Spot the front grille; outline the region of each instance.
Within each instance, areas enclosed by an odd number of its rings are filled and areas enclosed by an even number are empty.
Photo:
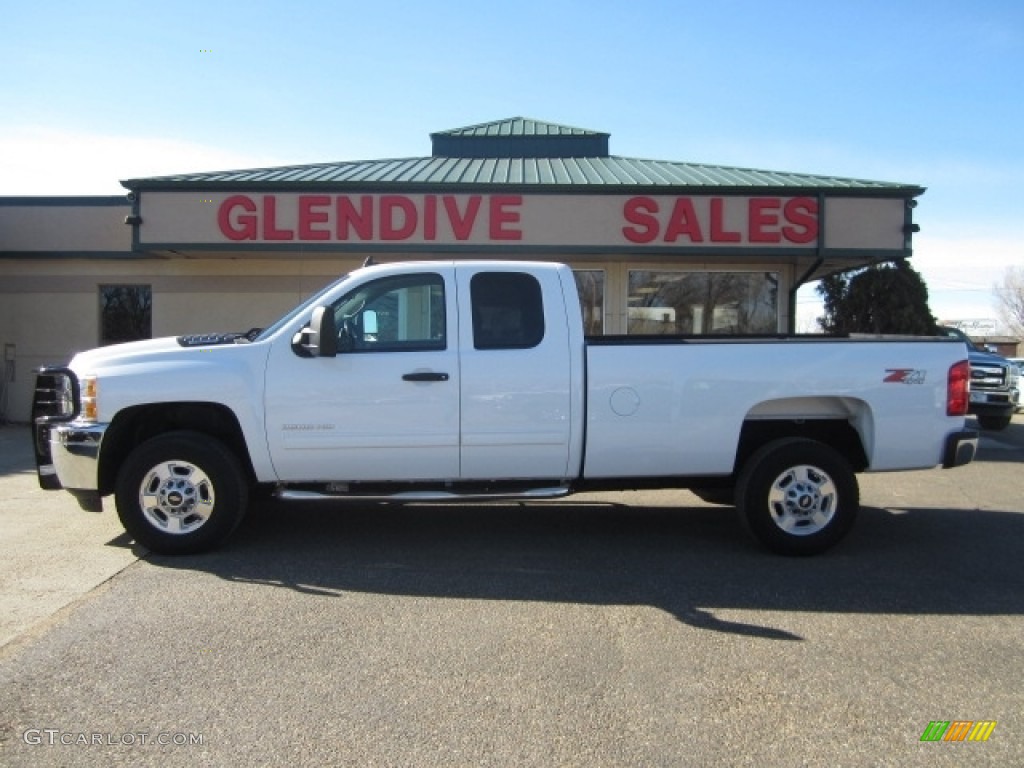
[[[1006,377],[1006,367],[990,364],[971,364],[971,390],[982,391],[1003,390],[1007,388]]]
[[[47,421],[63,421],[73,419],[77,414],[77,406],[79,398],[77,377],[67,368],[50,367],[38,369],[32,408],[32,422]]]
[[[78,414],[79,388],[77,377],[70,369],[59,367],[48,367],[38,369],[32,407],[34,448],[38,480],[41,488],[48,490],[60,489],[61,485],[54,469],[50,446],[51,423],[72,420]]]

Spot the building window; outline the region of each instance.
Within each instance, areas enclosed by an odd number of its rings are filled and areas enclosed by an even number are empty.
[[[636,270],[629,273],[628,314],[628,334],[712,334],[727,335],[773,333],[778,332],[778,277],[776,273],[752,272],[677,272]]]
[[[99,289],[100,309],[100,345],[106,345],[152,338],[152,293],[150,285],[101,285]]]
[[[573,272],[578,292],[583,319],[584,334],[588,336],[602,335],[604,331],[605,273],[601,270],[574,270]]]

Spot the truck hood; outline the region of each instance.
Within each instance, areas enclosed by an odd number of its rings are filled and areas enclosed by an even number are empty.
[[[212,347],[234,345],[243,334],[210,334],[201,336],[167,337],[112,345],[89,350],[76,354],[71,362],[70,367],[78,373],[98,373],[105,368],[145,363],[151,361],[160,361],[193,357],[196,352],[206,351]]]
[[[92,371],[112,363],[124,363],[156,356],[164,356],[169,352],[182,350],[174,336],[155,339],[118,344],[97,348],[78,353],[72,358],[71,367],[77,371]]]
[[[110,346],[82,352],[74,357],[69,366],[79,378],[97,376],[98,421],[108,421],[125,408],[154,403],[203,401],[223,404],[235,411],[239,418],[255,425],[261,421],[263,373],[270,344],[235,343],[236,335],[200,337],[162,338]]]
[[[974,349],[968,348],[969,358],[969,363],[980,364],[988,364],[1009,365],[1009,361],[999,355]]]

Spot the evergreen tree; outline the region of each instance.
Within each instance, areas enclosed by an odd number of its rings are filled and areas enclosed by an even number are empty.
[[[929,308],[927,286],[921,277],[905,259],[891,263],[874,265],[854,273],[832,275],[821,280],[817,289],[824,301],[825,316],[820,321],[825,332],[831,334],[866,333],[881,334],[932,335],[937,334],[937,323]]]

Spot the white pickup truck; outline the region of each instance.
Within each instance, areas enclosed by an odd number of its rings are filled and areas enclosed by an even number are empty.
[[[559,497],[578,490],[689,488],[704,498],[735,502],[748,529],[768,548],[786,554],[817,554],[839,541],[851,527],[860,504],[856,472],[959,466],[973,460],[978,433],[964,428],[970,393],[966,345],[953,339],[585,337],[573,272],[564,265],[531,262],[449,261],[368,266],[348,274],[266,329],[234,334],[155,339],[82,352],[65,367],[40,370],[33,412],[36,458],[42,487],[69,489],[86,509],[102,508],[101,497],[113,493],[121,522],[137,542],[159,553],[192,553],[218,546],[240,523],[252,488],[272,488],[281,499],[371,498],[404,501]]]

